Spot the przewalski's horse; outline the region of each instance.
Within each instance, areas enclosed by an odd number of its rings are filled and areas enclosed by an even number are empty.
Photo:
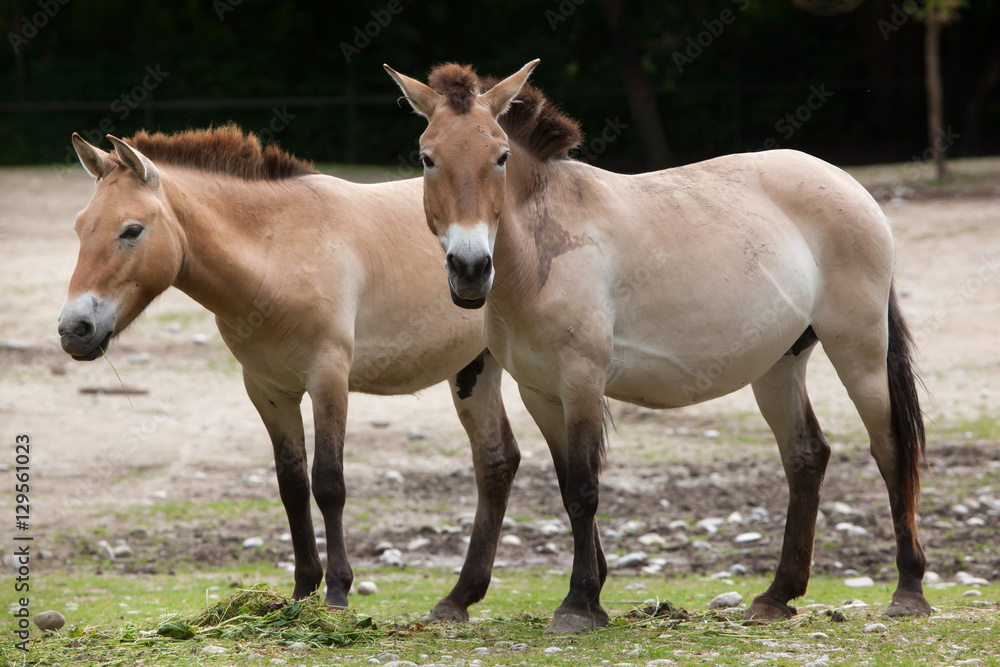
[[[784,542],[772,585],[753,600],[744,617],[765,620],[792,616],[789,601],[805,593],[810,572],[818,501],[830,450],[811,407],[805,387],[806,362],[815,343],[820,340],[862,418],[889,495],[897,545],[898,584],[888,615],[930,614],[922,589],[925,560],[915,526],[924,435],[907,330],[893,290],[894,243],[886,220],[873,198],[845,172],[805,154],[787,150],[727,156],[684,167],[634,176],[612,174],[567,157],[582,138],[577,124],[550,106],[540,92],[524,84],[537,60],[501,82],[481,81],[471,68],[449,63],[432,71],[428,86],[386,68],[428,126],[420,138],[426,220],[446,251],[448,279],[454,302],[471,309],[485,305],[488,349],[519,383],[522,399],[548,441],[573,529],[575,553],[569,593],[556,612],[548,631],[579,632],[608,622],[598,599],[607,571],[595,525],[599,469],[603,459],[602,404],[605,396],[655,408],[684,406],[724,395],[751,384],[759,407],[777,440],[790,491]]]
[[[326,525],[327,539],[326,603],[345,607],[353,576],[346,554],[341,520],[346,493],[342,461],[349,391],[405,395],[451,378],[454,403],[471,442],[479,499],[468,555],[455,588],[434,608],[432,618],[467,621],[467,606],[483,598],[488,586],[509,491],[520,457],[500,397],[501,368],[484,350],[482,315],[454,308],[439,272],[443,256],[432,237],[412,233],[422,219],[420,179],[364,186],[327,176],[273,146],[262,152],[258,138],[229,126],[172,135],[139,133],[126,142],[110,136],[116,152],[106,153],[74,134],[73,141],[83,166],[98,179],[96,192],[75,223],[82,247],[58,323],[63,349],[81,361],[96,359],[154,298],[172,285],[214,312],[221,336],[242,366],[246,389],[272,440],[280,494],[290,524],[295,560],[294,598],[310,595],[324,580],[310,514],[310,482],[300,405],[304,391],[312,398],[316,433],[311,488]]]

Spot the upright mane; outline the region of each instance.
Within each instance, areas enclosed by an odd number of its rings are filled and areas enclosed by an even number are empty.
[[[564,114],[544,96],[542,92],[530,84],[525,84],[512,102],[507,111],[498,118],[498,122],[509,137],[528,150],[539,160],[569,159],[568,151],[582,143],[583,135],[578,123]],[[498,83],[498,79],[491,77],[480,78],[471,66],[448,63],[433,69],[428,78],[428,85],[444,97],[447,104],[457,113],[462,114],[469,112],[477,95],[486,92]]]
[[[219,127],[204,129],[192,129],[172,134],[140,132],[125,140],[153,161],[187,167],[209,172],[226,174],[248,180],[281,180],[303,175],[319,173],[311,163],[297,158],[273,144],[263,148],[256,134],[244,132],[233,122]]]

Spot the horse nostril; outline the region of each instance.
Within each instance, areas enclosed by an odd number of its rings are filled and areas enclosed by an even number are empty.
[[[454,274],[458,274],[460,273],[455,255],[450,253],[446,256],[446,267],[450,273]]]
[[[480,276],[486,277],[491,271],[492,263],[491,256],[485,255],[485,260],[482,267],[480,271]]]
[[[60,336],[70,335],[85,339],[91,336],[94,332],[96,328],[94,324],[90,321],[85,319],[78,319],[65,323],[60,323],[58,330]]]

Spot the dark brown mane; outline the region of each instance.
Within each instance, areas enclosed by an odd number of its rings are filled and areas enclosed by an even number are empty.
[[[578,123],[564,114],[548,101],[542,92],[530,84],[525,84],[505,113],[499,117],[498,122],[511,139],[530,151],[538,160],[568,159],[568,151],[582,143],[583,135]],[[468,112],[477,94],[484,93],[497,84],[498,80],[492,77],[479,78],[470,66],[449,63],[435,68],[428,77],[428,85],[446,98],[446,103],[459,114]]]
[[[219,127],[206,129],[193,129],[171,134],[140,132],[126,140],[154,162],[194,168],[208,172],[221,173],[249,180],[281,180],[303,175],[318,173],[311,163],[298,159],[272,143],[263,150],[258,136],[242,131],[234,122]]]

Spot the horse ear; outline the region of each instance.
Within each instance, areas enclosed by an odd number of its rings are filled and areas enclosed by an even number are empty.
[[[429,120],[435,111],[442,96],[426,85],[395,71],[385,63],[383,67],[401,89],[407,100],[415,111]]]
[[[485,104],[495,118],[498,117],[506,111],[509,105],[524,85],[532,71],[541,60],[535,59],[524,66],[517,72],[500,82],[488,91],[479,97],[480,101]]]
[[[92,145],[82,138],[80,134],[75,132],[72,136],[72,142],[81,163],[86,170],[98,180],[104,178],[114,167],[108,153]]]
[[[114,144],[118,158],[124,165],[134,172],[141,181],[151,185],[157,181],[158,177],[158,171],[154,164],[138,150],[119,139],[109,134],[107,138]]]

